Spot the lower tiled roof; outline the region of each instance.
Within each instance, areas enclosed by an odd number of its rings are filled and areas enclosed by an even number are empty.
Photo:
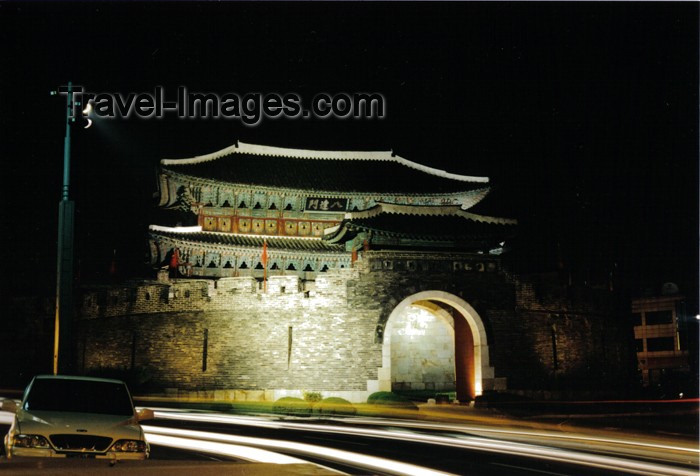
[[[508,224],[498,224],[474,221],[458,216],[436,216],[393,214],[385,213],[373,217],[354,219],[344,224],[351,230],[370,230],[376,233],[422,240],[449,241],[471,240],[475,238],[504,238],[514,233],[515,226]]]
[[[266,237],[258,235],[248,235],[229,233],[203,232],[205,231],[193,232],[165,231],[161,228],[156,231],[152,227],[149,231],[151,235],[155,237],[160,236],[190,243],[198,243],[212,245],[235,246],[261,249],[265,240],[269,249],[279,249],[301,251],[336,252],[345,252],[343,244],[332,244],[324,241],[319,238],[306,238]]]

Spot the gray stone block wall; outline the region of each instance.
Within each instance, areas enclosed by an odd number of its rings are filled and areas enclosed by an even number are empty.
[[[107,367],[146,369],[154,386],[184,390],[259,390],[268,396],[270,391],[318,391],[340,395],[365,395],[380,387],[373,383],[381,380],[383,328],[395,307],[407,297],[423,291],[439,291],[466,301],[477,312],[485,329],[493,376],[485,375],[484,389],[548,387],[567,375],[593,375],[600,367],[619,368],[625,353],[623,345],[615,340],[617,321],[605,299],[585,299],[575,303],[564,293],[543,291],[525,280],[514,279],[500,270],[500,263],[491,257],[440,253],[366,252],[352,269],[333,270],[318,275],[313,283],[300,281],[298,276],[271,276],[265,293],[259,283],[252,277],[212,280],[182,279],[165,282],[142,281],[121,286],[86,289],[79,310],[79,359],[86,371]]]

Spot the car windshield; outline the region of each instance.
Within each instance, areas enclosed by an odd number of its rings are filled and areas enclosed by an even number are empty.
[[[133,406],[125,384],[116,382],[108,382],[84,380],[56,379],[36,379],[33,383],[28,394],[23,408],[28,411],[42,411],[75,412],[118,415],[129,416],[133,415]]]

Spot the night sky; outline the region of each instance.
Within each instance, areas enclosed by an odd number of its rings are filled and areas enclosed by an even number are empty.
[[[74,130],[71,197],[77,202],[76,252],[82,282],[104,281],[116,249],[119,277],[148,276],[144,266],[147,224],[154,222],[157,161],[210,153],[239,141],[285,147],[343,150],[392,150],[407,159],[461,174],[491,176],[494,191],[487,204],[496,214],[520,219],[519,237],[511,244],[511,265],[519,272],[552,271],[561,259],[575,282],[604,283],[611,271],[632,290],[657,289],[666,281],[676,282],[689,297],[698,294],[698,3],[493,3],[290,3],[26,4],[0,3],[1,72],[2,90],[0,109],[3,204],[3,292],[18,294],[51,293],[55,278],[56,214],[61,189],[65,99],[48,93],[70,80],[96,92],[149,92],[159,85],[171,96],[179,86],[210,93],[297,93],[307,100],[320,92],[379,92],[387,98],[387,117],[382,120],[264,120],[255,128],[234,120],[132,119],[99,121],[89,131]]]

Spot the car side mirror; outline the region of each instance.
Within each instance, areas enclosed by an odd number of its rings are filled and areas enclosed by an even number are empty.
[[[11,413],[16,413],[18,408],[18,407],[15,401],[11,399],[4,399],[2,402],[2,411],[8,412]]]
[[[144,409],[139,410],[137,413],[137,420],[139,421],[150,420],[155,419],[155,416],[153,410],[144,408]]]

